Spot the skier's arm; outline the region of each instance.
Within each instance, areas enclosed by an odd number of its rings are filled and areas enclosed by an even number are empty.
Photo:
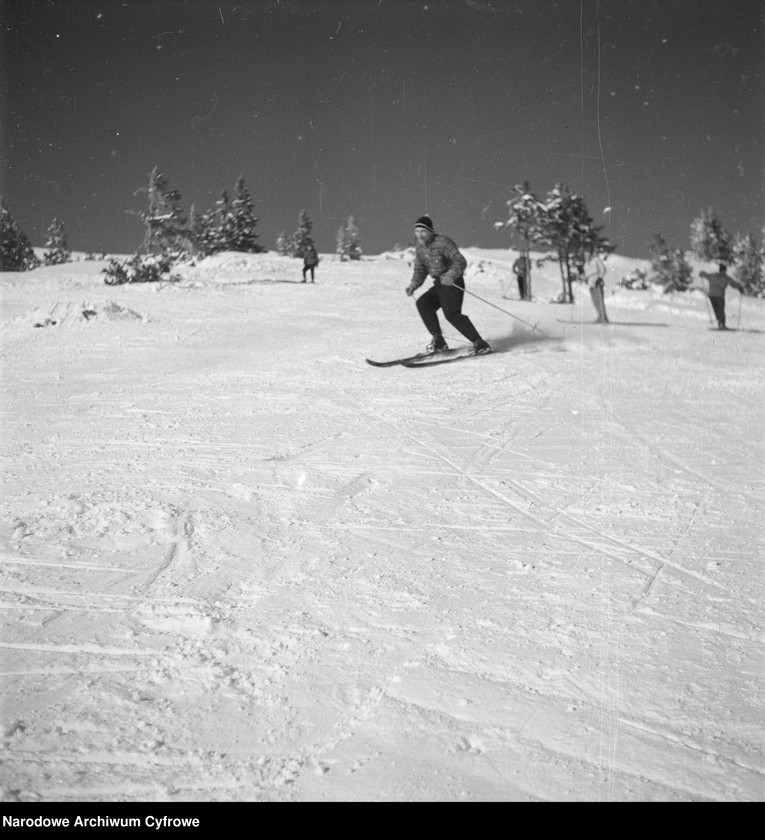
[[[408,296],[412,296],[416,290],[424,283],[428,273],[428,269],[417,254],[415,258],[412,278],[409,285],[405,291]]]
[[[445,273],[441,275],[440,280],[442,285],[453,285],[456,280],[462,277],[467,266],[466,260],[454,243],[449,242],[444,244],[443,253],[446,260],[449,264],[449,268]]]

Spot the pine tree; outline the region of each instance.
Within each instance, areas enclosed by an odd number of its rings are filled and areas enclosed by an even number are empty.
[[[541,223],[542,205],[533,192],[529,182],[525,180],[522,184],[513,186],[512,191],[516,196],[506,201],[509,213],[507,220],[493,224],[496,229],[508,229],[517,234],[520,240],[521,255],[525,258],[527,269],[525,291],[527,299],[531,299],[531,267],[530,250],[532,243],[537,243],[543,241],[544,237]]]
[[[52,223],[47,230],[47,238],[45,246],[44,261],[46,265],[51,265],[65,263],[71,261],[71,252],[68,247],[67,236],[63,223],[54,218]]]
[[[662,234],[655,231],[649,250],[651,257],[651,274],[649,280],[663,287],[665,292],[676,291],[686,291],[692,284],[692,270],[682,250],[670,248]]]
[[[313,225],[305,210],[301,210],[298,221],[298,228],[293,235],[291,245],[289,252],[295,257],[302,258],[305,252],[310,245],[314,245],[314,241],[311,235]]]
[[[747,294],[759,297],[765,297],[765,273],[763,269],[763,261],[765,257],[765,248],[759,247],[752,233],[745,236],[738,234],[735,239],[733,246],[733,255],[735,259],[734,277],[742,284]]]
[[[354,217],[350,215],[346,227],[346,231],[348,242],[348,256],[350,260],[361,260],[362,251],[360,243],[359,230]]]
[[[231,247],[234,237],[234,229],[235,225],[233,208],[227,191],[223,189],[216,203],[214,231],[212,236],[214,251],[222,251],[233,250]]]
[[[262,252],[266,250],[256,242],[257,238],[256,228],[258,220],[254,215],[252,198],[243,177],[239,177],[235,186],[234,198],[231,209],[232,214],[230,235],[227,250],[254,253]]]
[[[152,254],[184,253],[192,248],[192,238],[183,214],[183,209],[180,203],[181,197],[179,191],[170,189],[167,177],[155,166],[149,177],[149,186],[136,191],[136,195],[144,193],[148,195],[149,207],[148,211],[134,212],[146,225],[146,233],[143,245],[146,252]]]
[[[198,212],[196,206],[192,205],[189,216],[189,230],[195,254],[205,257],[215,252],[217,244],[217,236],[215,224],[215,213],[210,211]]]
[[[540,243],[544,238],[544,232],[542,228],[542,215],[543,205],[534,194],[529,181],[525,181],[520,185],[515,185],[511,190],[517,195],[507,201],[509,213],[507,220],[493,224],[496,229],[509,229],[520,235],[522,250],[528,252],[532,243]]]
[[[571,287],[573,278],[572,264],[583,263],[590,256],[597,253],[610,253],[615,249],[606,237],[601,236],[602,226],[595,226],[583,197],[573,192],[563,184],[556,184],[539,208],[539,230],[538,239],[555,253],[560,269],[563,286],[563,292],[560,299],[574,302]]]
[[[285,230],[281,230],[276,239],[276,249],[278,254],[285,256],[290,253],[290,244]]]
[[[200,254],[201,252],[199,245],[202,232],[202,228],[200,215],[196,209],[196,206],[193,202],[189,210],[188,227],[195,254]]]
[[[693,220],[690,227],[690,244],[695,255],[702,260],[730,264],[733,260],[732,239],[729,233],[724,229],[720,220],[711,207],[706,210],[702,210],[700,216]]]
[[[346,223],[338,229],[336,240],[337,244],[336,252],[339,254],[341,261],[350,260],[360,260],[362,252],[359,235],[358,227],[353,216],[349,216]]]
[[[33,269],[40,264],[26,235],[19,227],[0,196],[0,271],[21,271]]]

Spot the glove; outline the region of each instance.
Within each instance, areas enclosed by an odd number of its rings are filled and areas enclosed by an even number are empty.
[[[409,285],[405,290],[406,295],[410,297],[413,296],[414,292],[415,292],[417,287],[413,285]]]

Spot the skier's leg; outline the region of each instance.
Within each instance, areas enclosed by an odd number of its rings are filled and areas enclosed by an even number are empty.
[[[712,305],[716,319],[717,319],[719,328],[724,329],[726,324],[725,311],[725,302],[723,297],[709,297],[710,301]]]
[[[416,305],[419,313],[426,327],[431,335],[436,336],[441,334],[441,328],[437,314],[437,311],[441,306],[437,287],[433,286],[416,300]]]
[[[306,282],[306,276],[307,268],[305,265],[302,270],[302,278],[303,278],[301,282],[304,283]]]
[[[601,315],[600,302],[598,290],[596,286],[590,286],[589,289],[591,299],[594,307],[596,311],[597,318],[595,319],[599,322],[601,319]]]
[[[600,303],[602,321],[605,323],[609,323],[606,311],[604,295],[604,285],[602,282],[598,284],[598,295]]]
[[[472,343],[481,340],[481,337],[469,318],[461,312],[464,295],[464,288],[456,285],[444,286],[433,287],[437,289],[444,314],[449,323]]]

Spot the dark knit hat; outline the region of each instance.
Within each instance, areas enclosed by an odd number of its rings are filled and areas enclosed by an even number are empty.
[[[425,215],[419,218],[416,222],[414,228],[424,228],[431,232],[435,232],[432,220],[429,216]]]

